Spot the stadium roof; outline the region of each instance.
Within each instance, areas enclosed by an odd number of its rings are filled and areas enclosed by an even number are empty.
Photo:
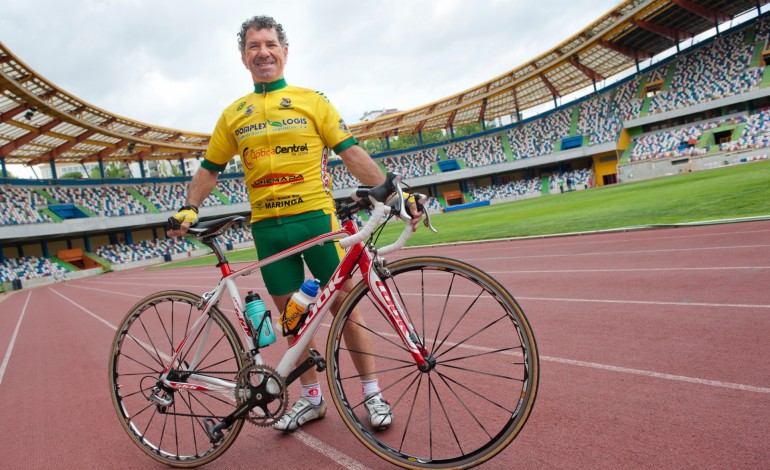
[[[639,62],[648,59],[737,16],[767,4],[770,0],[626,0],[575,35],[547,52],[508,72],[463,92],[417,108],[349,126],[353,133],[361,140],[440,129],[516,114],[580,90],[627,70]],[[0,42],[0,155],[7,164],[74,163],[196,158],[205,153],[209,135],[159,127],[116,115],[87,103],[62,90],[27,66]]]

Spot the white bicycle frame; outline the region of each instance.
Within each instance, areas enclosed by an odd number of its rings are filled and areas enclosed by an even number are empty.
[[[379,255],[397,250],[405,244],[413,230],[408,223],[399,239],[393,244],[378,250],[372,246],[365,246],[364,242],[383,221],[383,214],[391,208],[379,202],[375,202],[371,217],[361,231],[357,231],[355,223],[349,220],[344,222],[340,230],[321,235],[236,271],[232,271],[228,263],[219,265],[223,276],[214,290],[203,295],[205,303],[199,318],[195,321],[173,354],[160,379],[168,388],[207,392],[232,393],[237,385],[233,382],[202,374],[192,374],[188,377],[197,383],[171,381],[168,377],[169,373],[190,338],[201,337],[200,345],[190,361],[185,366],[186,370],[195,370],[204,353],[203,349],[213,321],[207,314],[218,303],[226,292],[230,296],[249,351],[258,350],[247,323],[243,305],[235,282],[236,278],[249,275],[264,266],[304,251],[314,246],[339,240],[342,247],[349,249],[306,317],[292,343],[284,354],[276,370],[281,377],[286,378],[300,358],[339,294],[344,283],[351,278],[357,266],[377,303],[384,311],[418,366],[426,363],[427,351],[412,341],[414,329],[395,298],[391,294],[389,287],[382,280],[372,265],[383,262]],[[257,352],[254,357],[255,364],[264,364],[261,355]]]

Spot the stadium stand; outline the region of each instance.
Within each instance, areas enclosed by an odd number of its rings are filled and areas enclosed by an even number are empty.
[[[402,174],[405,178],[412,178],[436,174],[433,167],[438,159],[438,152],[434,148],[413,153],[402,154],[383,158],[382,163],[388,171],[397,171]]]
[[[669,89],[662,91],[652,98],[649,111],[651,115],[746,92],[757,88],[761,80],[763,70],[758,67],[750,67],[753,50],[753,43],[747,43],[745,30],[726,36],[718,36],[711,44],[683,56],[671,65],[676,68]]]
[[[571,120],[569,111],[563,110],[550,113],[541,118],[520,127],[516,126],[508,131],[508,137],[511,144],[514,159],[521,159],[550,154],[554,152],[556,142],[564,138],[569,137]]]
[[[705,155],[709,150],[709,146],[699,146],[698,144],[704,132],[714,129],[727,124],[741,124],[746,122],[746,118],[742,116],[715,119],[681,127],[643,135],[635,139],[635,144],[630,156],[630,161],[637,161],[664,158],[676,158],[687,156]]]
[[[52,222],[52,219],[46,215],[38,211],[38,208],[48,204],[45,198],[29,188],[6,186],[8,187],[0,186],[0,225],[13,225]]]
[[[46,258],[40,257],[26,256],[17,258],[6,258],[0,265],[0,282],[12,282],[16,280],[27,280],[60,274],[62,275],[67,272],[64,268]]]
[[[448,159],[463,160],[467,167],[474,168],[502,163],[506,162],[506,157],[498,136],[493,136],[485,138],[464,141],[453,143],[445,148]]]
[[[121,264],[161,257],[168,254],[172,254],[183,253],[192,251],[197,247],[185,238],[166,238],[153,241],[146,240],[131,244],[122,243],[100,246],[94,250],[97,255],[107,260],[112,264]]]
[[[79,205],[87,209],[97,216],[106,217],[117,217],[144,213],[148,210],[124,188],[117,186],[110,187],[104,186],[73,187],[69,186],[47,186],[43,190],[59,203]]]

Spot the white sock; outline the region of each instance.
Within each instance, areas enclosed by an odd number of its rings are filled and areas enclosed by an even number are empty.
[[[302,397],[306,399],[314,406],[319,406],[321,402],[322,398],[321,390],[320,386],[320,382],[315,382],[317,383],[306,385],[302,384]]]
[[[378,393],[381,391],[378,385],[378,379],[373,379],[371,380],[361,380],[362,388],[363,397],[367,397],[369,395]]]

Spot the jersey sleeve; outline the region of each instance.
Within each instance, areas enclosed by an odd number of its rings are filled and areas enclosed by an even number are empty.
[[[322,93],[316,91],[318,98],[316,115],[318,119],[317,125],[318,131],[327,146],[333,149],[337,154],[354,145],[359,143],[352,134],[341,116],[336,109]]]
[[[201,166],[206,169],[211,171],[222,172],[226,167],[228,163],[238,151],[237,143],[231,132],[229,131],[226,116],[226,111],[220,117],[211,136],[205,159],[202,161]]]

